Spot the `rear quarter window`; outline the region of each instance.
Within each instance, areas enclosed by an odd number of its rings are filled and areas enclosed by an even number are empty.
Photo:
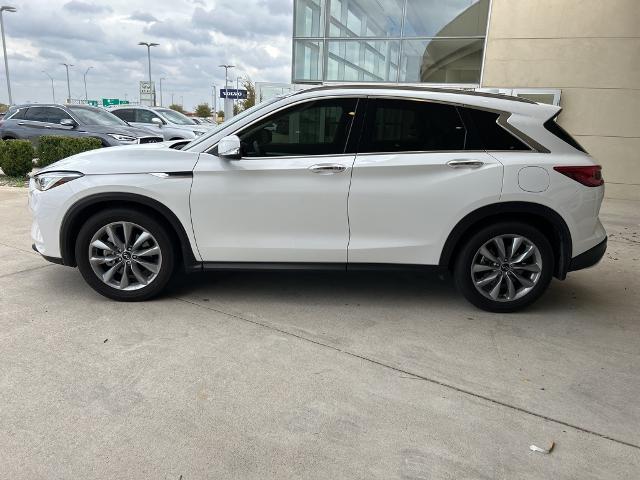
[[[545,129],[566,143],[570,145],[576,149],[584,153],[587,153],[585,149],[565,130],[557,123],[555,119],[551,119],[544,123]]]
[[[528,146],[515,136],[497,123],[500,113],[470,108],[459,107],[459,109],[469,131],[466,148],[468,150],[485,149],[483,150],[506,151],[527,151],[531,150]]]

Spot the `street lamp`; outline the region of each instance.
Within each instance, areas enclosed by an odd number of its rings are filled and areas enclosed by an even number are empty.
[[[52,91],[52,98],[54,104],[55,102],[55,96],[54,81],[53,77],[47,72],[43,70],[42,72],[50,78]]]
[[[93,70],[93,66],[89,66],[91,67],[88,67],[84,74],[84,81],[85,97],[85,101],[88,101],[87,86],[86,77],[88,73],[92,68]]]
[[[10,82],[9,73],[8,63],[5,38],[3,16],[3,12],[15,12],[18,10],[14,7],[10,6],[0,6],[0,26],[2,37],[3,48],[5,68],[7,83],[9,102],[10,105],[13,104],[12,97]]]
[[[167,79],[165,77],[161,77],[159,81],[160,93],[160,105],[162,108],[163,104],[163,100],[162,85],[162,81]]]
[[[223,64],[218,66],[225,69],[225,92],[224,105],[225,121],[233,116],[233,108],[227,108],[228,103],[228,99],[226,90],[228,90],[228,70],[231,68],[235,68],[235,65]]]
[[[151,71],[150,48],[156,46],[160,44],[151,42],[152,43],[146,42],[139,42],[138,45],[147,47],[148,55],[148,66],[149,84],[150,91],[151,89],[152,82],[151,77]],[[155,105],[155,92],[151,90],[152,104],[154,107]]]
[[[67,100],[70,104],[71,100],[70,86],[69,73],[69,68],[75,66],[72,64],[62,63],[60,64],[66,67],[66,73],[68,92],[68,98]]]

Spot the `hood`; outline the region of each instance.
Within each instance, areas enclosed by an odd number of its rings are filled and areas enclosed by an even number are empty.
[[[192,171],[200,154],[193,152],[185,152],[169,148],[173,142],[156,143],[128,146],[108,147],[81,153],[56,162],[42,169],[38,173],[61,170],[66,171],[77,171],[86,175],[97,174],[127,174],[161,172],[177,172]]]
[[[159,137],[158,133],[144,128],[122,125],[109,126],[101,125],[82,125],[81,128],[86,131],[94,133],[107,134],[111,133],[116,134],[133,136],[137,138],[150,136]]]

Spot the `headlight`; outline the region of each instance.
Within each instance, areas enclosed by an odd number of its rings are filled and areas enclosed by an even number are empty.
[[[45,172],[47,173],[37,174],[33,177],[35,188],[40,191],[46,191],[63,184],[83,176],[83,174],[79,172]]]
[[[200,136],[204,134],[204,132],[200,131],[193,131],[193,132],[196,136]]]
[[[126,135],[125,135],[110,133],[109,136],[115,139],[120,142],[125,143],[138,143],[138,138]]]

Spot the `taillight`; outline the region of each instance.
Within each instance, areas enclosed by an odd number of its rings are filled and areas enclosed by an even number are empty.
[[[557,166],[553,168],[560,173],[588,187],[595,187],[603,185],[604,183],[601,172],[602,168],[600,165],[593,165],[591,166]]]

